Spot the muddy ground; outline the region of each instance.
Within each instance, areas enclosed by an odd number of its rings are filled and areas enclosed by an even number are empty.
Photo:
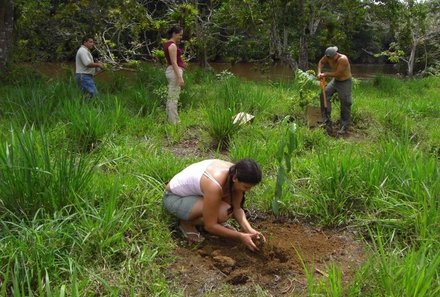
[[[263,233],[267,239],[267,243],[261,247],[261,252],[252,252],[248,250],[240,243],[205,234],[206,240],[198,246],[189,246],[183,240],[179,240],[179,245],[175,251],[176,260],[169,269],[169,277],[178,283],[184,290],[186,296],[219,296],[225,294],[248,296],[260,296],[264,294],[268,296],[307,296],[307,280],[301,258],[308,270],[313,272],[315,278],[326,278],[330,264],[335,264],[342,272],[342,281],[347,283],[353,276],[355,271],[366,259],[363,245],[355,239],[353,234],[347,231],[343,232],[317,229],[297,222],[272,218],[262,218],[253,222],[254,227]]]

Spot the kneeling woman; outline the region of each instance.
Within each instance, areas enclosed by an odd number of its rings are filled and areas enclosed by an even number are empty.
[[[246,217],[243,208],[244,194],[261,181],[262,173],[257,163],[249,159],[243,159],[234,164],[226,161],[211,159],[192,164],[173,177],[166,187],[166,191],[164,195],[164,207],[172,214],[180,219],[179,229],[188,240],[198,242],[203,240],[195,226],[203,224],[206,231],[212,234],[241,241],[246,247],[253,251],[259,250],[253,240],[265,240],[264,235],[252,228]],[[232,228],[224,227],[231,214],[239,224],[242,232],[238,232]]]

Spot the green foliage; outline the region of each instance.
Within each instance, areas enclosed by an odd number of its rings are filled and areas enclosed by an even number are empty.
[[[124,92],[124,104],[130,111],[136,115],[142,116],[146,116],[155,114],[160,106],[162,105],[165,99],[164,94],[168,94],[166,88],[165,91],[166,93],[163,92],[163,87],[156,90],[154,90],[152,95],[144,85],[140,85],[136,88],[131,88]],[[160,90],[161,94],[158,90]]]
[[[56,98],[52,96],[34,92],[30,94],[26,94],[22,93],[19,98],[19,101],[13,102],[9,101],[8,104],[10,110],[14,110],[15,120],[20,126],[28,125],[32,125],[36,127],[41,127],[50,124],[51,119],[54,119],[53,114],[57,107],[59,103]]]
[[[53,3],[47,0],[37,2],[17,1],[16,8],[20,13],[17,22],[18,34],[17,38],[16,59],[20,61],[32,61],[63,60],[70,59],[81,44],[82,37],[86,34],[90,34],[95,37],[97,49],[101,56],[115,56],[127,61],[142,47],[141,35],[145,32],[159,28],[152,18],[146,6],[134,0],[122,1],[79,1],[68,3]],[[157,31],[150,36],[157,37]],[[82,11],[88,11],[88,14],[83,14]]]
[[[194,26],[196,22],[198,13],[199,13],[197,7],[189,3],[182,3],[173,8],[169,15],[170,19],[176,23],[181,25],[184,28],[189,28],[194,27]]]
[[[243,94],[239,92],[239,85],[238,80],[232,78],[224,81],[218,86],[216,97],[213,102],[207,102],[211,106],[205,105],[205,111],[206,125],[207,131],[214,141],[213,147],[220,150],[228,148],[232,136],[240,130],[240,123],[233,124],[234,116],[240,112],[240,103],[243,102],[244,98]]]
[[[245,2],[241,1],[225,1],[214,13],[213,18],[218,25],[213,28],[213,34],[223,34],[227,36],[226,41],[217,41],[213,43],[212,51],[216,55],[220,55],[233,63],[243,61],[250,61],[264,58],[270,50],[269,33],[268,26],[271,22],[266,22],[267,18],[264,11],[265,7],[256,1],[251,1]]]
[[[11,137],[9,142],[3,142],[0,151],[0,193],[1,207],[17,214],[23,214],[27,216],[32,216],[41,208],[49,212],[59,210],[75,201],[76,195],[81,194],[87,187],[93,174],[93,168],[95,164],[90,158],[78,156],[67,152],[53,153],[48,144],[44,132],[40,132],[37,137],[32,128],[30,130],[17,131],[11,130]]]
[[[398,81],[393,78],[382,75],[377,75],[373,78],[372,82],[373,86],[377,88],[377,89],[386,93],[386,95],[390,95],[395,94],[396,90],[398,89],[402,90],[402,88],[406,88],[405,86],[401,86],[403,85]]]
[[[133,225],[133,218],[134,212],[129,209],[123,212],[118,211],[121,202],[119,197],[120,189],[119,183],[115,183],[106,192],[101,201],[97,200],[98,208],[93,202],[83,199],[77,202],[78,211],[78,225],[82,227],[76,231],[78,237],[82,238],[83,248],[82,252],[91,258],[82,260],[87,261],[93,261],[93,257],[94,253],[102,255],[116,263],[124,261],[124,256],[122,251],[126,248],[127,243],[123,240],[125,235]]]
[[[351,151],[337,152],[335,151],[331,153],[324,153],[319,156],[317,161],[319,168],[318,182],[320,191],[316,198],[314,207],[324,214],[320,219],[331,219],[325,223],[338,225],[345,223],[344,220],[350,218],[350,212],[354,210],[351,208],[355,205],[359,207],[363,204],[362,198],[357,191],[357,184],[356,173],[359,169],[359,160],[352,157]]]
[[[168,84],[164,73],[164,69],[153,64],[146,63],[142,63],[137,69],[136,74],[136,82],[143,85],[147,87],[147,89],[151,91],[157,88]]]
[[[274,136],[266,131],[264,128],[260,129],[254,125],[248,125],[247,127],[243,127],[240,132],[233,136],[231,143],[229,147],[229,152],[232,160],[239,160],[247,158],[251,158],[253,159],[262,166],[266,166],[273,163],[275,154],[278,148],[278,134]]]
[[[379,53],[374,55],[376,57],[386,56],[389,61],[393,63],[397,63],[401,60],[404,60],[405,56],[405,52],[403,50],[399,49],[397,43],[391,43],[390,45],[390,49]]]
[[[161,0],[153,3],[131,0],[55,2],[47,0],[35,1],[18,0],[16,4],[16,44],[13,53],[16,61],[63,61],[72,60],[84,34],[91,34],[96,40],[95,56],[112,63],[127,62],[141,58],[165,62],[161,48],[165,32],[171,24],[180,24],[184,29],[184,56],[190,60],[228,61],[232,63],[258,61],[264,63],[285,62],[288,55],[301,63],[317,62],[326,46],[335,44],[354,62],[378,62],[372,58],[370,52],[378,53],[375,57],[384,56],[395,62],[404,61],[420,70],[427,65],[438,65],[438,31],[437,27],[438,11],[438,1],[340,1],[330,0],[318,6],[314,1],[275,0],[270,2],[229,0],[202,2],[169,1]],[[423,47],[426,51],[417,50],[411,59],[411,49]]]
[[[3,222],[4,234],[4,241],[0,243],[6,255],[13,255],[9,260],[4,257],[0,260],[6,269],[6,273],[3,276],[2,289],[1,296],[6,296],[5,292],[8,285],[15,296],[32,296],[35,294],[39,296],[65,296],[69,291],[71,296],[79,296],[78,288],[79,284],[76,266],[68,255],[62,255],[60,248],[60,244],[72,244],[69,239],[63,231],[60,225],[52,224],[34,219],[28,226],[21,225],[21,232],[14,232],[12,222]],[[62,283],[64,282],[55,271],[56,267],[61,262],[65,265],[70,285],[66,286],[65,284],[56,285],[58,282]],[[58,243],[58,249],[56,254],[54,254],[52,248]],[[11,245],[4,245],[5,241],[11,243]],[[50,282],[55,280],[55,286]],[[58,258],[63,256],[67,259]],[[54,277],[52,280],[50,276]]]
[[[145,155],[140,165],[140,172],[144,175],[152,178],[158,181],[163,185],[170,181],[172,177],[185,167],[185,165],[189,165],[188,160],[181,159],[174,156],[171,153],[167,152],[162,153],[158,150],[151,147],[149,153]]]
[[[379,230],[377,238],[373,243],[377,254],[373,257],[375,266],[372,270],[372,276],[376,285],[376,290],[382,292],[387,296],[437,296],[440,291],[438,284],[438,270],[440,267],[440,255],[437,248],[433,248],[429,242],[423,243],[421,247],[417,250],[411,249],[407,251],[389,251],[385,249],[388,247],[380,235],[381,235]]]
[[[128,83],[127,75],[124,74],[118,71],[108,71],[108,74],[109,80],[106,84],[106,85],[108,92],[113,93],[123,92],[127,89]]]
[[[164,49],[155,49],[152,51],[152,55],[156,60],[157,61],[161,63],[161,64],[165,64],[166,60],[164,51],[162,50]]]
[[[433,38],[437,40],[439,35],[438,26],[434,20],[438,19],[439,13],[436,1],[393,1],[392,6],[394,8],[387,13],[387,17],[392,21],[395,32],[394,41],[391,42],[387,50],[380,52],[377,56],[386,56],[391,62],[396,63],[400,61],[404,61],[407,67],[406,73],[409,77],[414,75],[416,66],[418,53],[417,48],[423,46],[425,50],[424,56],[420,64],[424,64],[425,68],[428,63],[428,59],[433,59],[432,63],[438,60],[436,57],[428,53],[428,47],[435,51],[435,48],[430,41]]]
[[[38,80],[29,82],[27,77],[22,80],[26,83],[20,83],[20,87],[10,87],[0,99],[3,107],[2,111],[7,117],[12,119],[15,125],[19,128],[25,126],[46,127],[50,126],[58,120],[59,116],[58,112],[63,101],[78,97],[79,93],[76,87],[69,83],[65,83],[60,81],[54,81],[50,80],[45,82]]]
[[[297,150],[298,146],[297,127],[296,123],[292,123],[287,126],[284,133],[280,133],[281,137],[276,158],[278,165],[278,170],[275,187],[275,192],[274,197],[272,203],[272,210],[276,216],[280,213],[280,208],[279,204],[283,196],[283,186],[289,173],[291,172],[292,168],[291,160],[294,152]],[[286,119],[283,121],[287,122]]]
[[[102,107],[97,106],[95,107],[92,102],[87,102],[83,103],[76,101],[66,102],[63,107],[63,111],[64,117],[68,122],[66,133],[72,143],[73,147],[78,149],[79,151],[88,152],[92,150],[105,140],[106,136],[114,132],[121,124],[122,114],[121,105],[116,97],[115,103],[111,108],[110,112],[105,112]]]
[[[305,72],[299,69],[295,73],[295,84],[298,86],[299,96],[295,96],[294,103],[297,103],[302,110],[306,105],[312,104],[313,102],[317,102],[317,98],[319,98],[318,89],[319,91],[319,82],[316,78],[315,74],[313,70],[309,70]]]
[[[12,84],[17,86],[30,85],[41,83],[47,79],[46,77],[29,66],[23,65],[12,65],[8,70],[7,75],[2,75],[1,80],[3,83]]]
[[[218,104],[209,109],[207,108],[205,115],[207,122],[207,130],[209,134],[213,140],[213,145],[216,149],[221,150],[227,149],[230,143],[232,136],[238,132],[240,128],[239,124],[234,124],[232,120],[237,113],[238,110],[232,107],[225,106],[224,104]]]

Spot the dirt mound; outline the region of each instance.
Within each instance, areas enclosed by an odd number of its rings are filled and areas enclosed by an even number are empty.
[[[213,236],[207,235],[204,243],[197,247],[179,246],[176,250],[176,260],[170,268],[170,277],[177,278],[179,284],[184,288],[186,296],[201,296],[225,292],[255,295],[258,286],[264,291],[275,296],[286,294],[293,294],[302,295],[306,293],[307,287],[307,281],[302,262],[303,261],[309,271],[313,271],[316,278],[327,276],[328,266],[332,263],[338,266],[342,273],[343,282],[349,281],[354,272],[365,259],[364,250],[360,242],[354,240],[352,234],[333,231],[325,231],[295,223],[270,219],[254,222],[255,227],[264,234],[267,240],[267,244],[261,244],[260,252],[255,253],[248,250],[240,243]]]

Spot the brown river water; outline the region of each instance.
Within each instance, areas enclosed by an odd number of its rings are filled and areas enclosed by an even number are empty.
[[[284,65],[275,65],[264,68],[255,64],[249,63],[240,63],[232,65],[228,63],[211,63],[212,68],[218,73],[226,70],[244,79],[255,81],[265,81],[269,80],[274,81],[287,81],[293,78],[293,73],[290,68]],[[377,75],[396,75],[397,71],[392,64],[352,64],[351,66],[354,79],[367,79],[372,78]],[[69,64],[57,63],[46,63],[44,64],[32,64],[31,66],[41,72],[51,77],[60,77],[65,73],[66,69],[74,70],[74,65],[70,63]],[[121,70],[120,72],[130,77],[135,73],[132,71]],[[195,64],[189,64],[187,68],[188,72],[199,67]],[[104,72],[99,79],[106,80],[107,76]],[[310,69],[316,70],[316,66]]]
[[[225,70],[227,70],[243,78],[256,81],[265,80],[289,80],[293,78],[293,74],[290,68],[284,65],[276,65],[269,67],[263,71],[259,70],[259,68],[253,64],[248,63],[244,63],[232,65],[225,63],[214,63],[210,65],[218,72]],[[368,79],[380,74],[387,75],[395,75],[397,72],[392,64],[352,64],[351,66],[353,77],[360,79]],[[311,67],[310,69],[316,70],[316,67]]]

